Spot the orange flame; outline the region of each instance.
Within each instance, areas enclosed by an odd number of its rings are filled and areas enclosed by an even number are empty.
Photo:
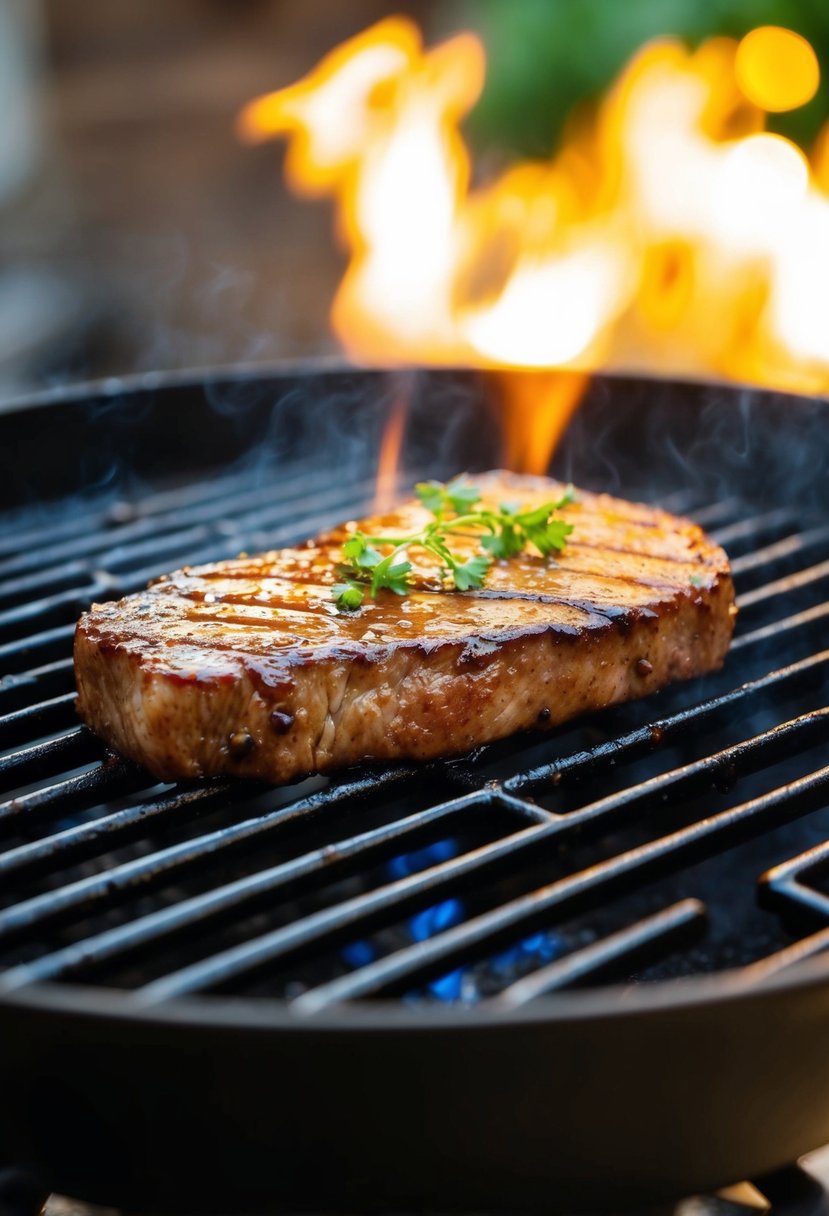
[[[375,480],[375,494],[372,511],[379,514],[387,511],[394,503],[398,493],[397,474],[399,469],[405,431],[409,410],[409,397],[407,393],[399,392],[392,401],[380,444]]]
[[[810,159],[792,142],[764,130],[766,111],[790,109],[811,99],[820,75],[812,47],[792,31],[763,26],[741,41],[714,37],[692,53],[675,40],[654,41],[637,53],[590,117],[571,122],[563,148],[549,161],[518,164],[487,185],[472,189],[469,155],[457,128],[484,86],[484,48],[473,34],[462,34],[432,49],[424,49],[417,28],[406,19],[390,17],[334,51],[302,82],[251,102],[240,115],[239,131],[246,140],[287,137],[286,174],[300,193],[336,197],[338,232],[351,257],[332,307],[332,325],[349,354],[362,361],[569,369],[581,373],[596,366],[722,377],[806,391],[829,390],[829,125]],[[577,400],[583,374],[552,377],[528,462],[540,467]]]

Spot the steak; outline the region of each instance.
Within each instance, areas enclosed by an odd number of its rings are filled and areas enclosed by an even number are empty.
[[[347,524],[295,548],[183,570],[161,578],[144,591],[115,602],[93,605],[76,626],[75,657],[79,714],[109,745],[165,780],[232,773],[276,783],[365,760],[428,759],[456,754],[529,728],[552,728],[580,714],[651,693],[670,681],[694,677],[722,666],[731,636],[736,609],[727,556],[697,525],[654,508],[582,491],[563,512],[574,531],[555,563],[529,551],[492,565],[481,590],[442,591],[436,558],[413,548],[410,595],[381,591],[354,614],[338,611],[331,594],[344,541],[359,527],[366,533],[412,533],[432,517],[416,500],[368,520]],[[485,505],[497,507],[505,498],[529,508],[560,497],[563,486],[547,479],[496,472],[473,478]],[[452,537],[457,556],[477,551],[477,537]]]

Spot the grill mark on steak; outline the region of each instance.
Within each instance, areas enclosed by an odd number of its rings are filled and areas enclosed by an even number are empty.
[[[721,665],[733,629],[734,597],[726,556],[697,526],[658,510],[586,493],[566,511],[576,531],[555,564],[527,553],[493,566],[481,591],[435,594],[437,563],[427,554],[412,550],[414,589],[403,600],[386,591],[356,614],[340,614],[330,597],[342,544],[358,525],[348,523],[298,547],[165,575],[145,592],[94,608],[79,621],[75,649],[80,713],[111,745],[164,779],[233,772],[276,782],[365,759],[428,758],[457,753],[528,727],[553,727],[580,713],[651,692],[670,680],[692,677]],[[476,480],[489,504],[512,499],[530,507],[559,496],[563,487],[543,479],[491,473]],[[419,503],[409,503],[359,525],[367,532],[402,533],[418,530],[425,515]],[[476,537],[457,537],[452,547],[462,557],[476,549]]]

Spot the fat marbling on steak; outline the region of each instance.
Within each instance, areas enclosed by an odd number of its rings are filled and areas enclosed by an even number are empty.
[[[366,533],[413,533],[432,517],[417,500],[289,549],[179,571],[120,601],[95,605],[78,622],[75,644],[78,708],[85,721],[116,750],[165,780],[231,773],[277,782],[361,761],[450,756],[528,728],[552,727],[586,712],[650,693],[667,683],[720,668],[729,645],[736,610],[727,556],[697,525],[657,509],[580,491],[563,513],[575,529],[555,563],[529,552],[491,566],[482,590],[440,592],[436,564],[427,552],[411,550],[413,590],[405,598],[383,590],[356,613],[339,612],[331,595],[343,543],[358,526]],[[559,497],[564,487],[547,479],[496,472],[473,478],[486,504],[496,507],[505,499],[531,507]],[[472,552],[477,540],[453,537],[455,553]]]

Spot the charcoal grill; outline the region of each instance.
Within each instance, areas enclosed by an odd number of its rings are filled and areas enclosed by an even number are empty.
[[[380,437],[391,413],[407,411],[399,491],[418,477],[497,465],[502,447],[504,379],[470,372],[376,372],[316,367],[127,380],[30,400],[0,416],[0,781],[0,1153],[30,1185],[125,1208],[157,1211],[570,1210],[653,1202],[772,1172],[829,1138],[829,699],[829,531],[825,403],[722,386],[604,377],[594,379],[554,466],[559,476],[691,513],[731,552],[742,613],[725,671],[549,733],[521,737],[443,764],[370,766],[276,790],[225,780],[166,787],[109,753],[73,716],[72,623],[90,601],[130,592],[167,568],[291,542],[371,505]]]

